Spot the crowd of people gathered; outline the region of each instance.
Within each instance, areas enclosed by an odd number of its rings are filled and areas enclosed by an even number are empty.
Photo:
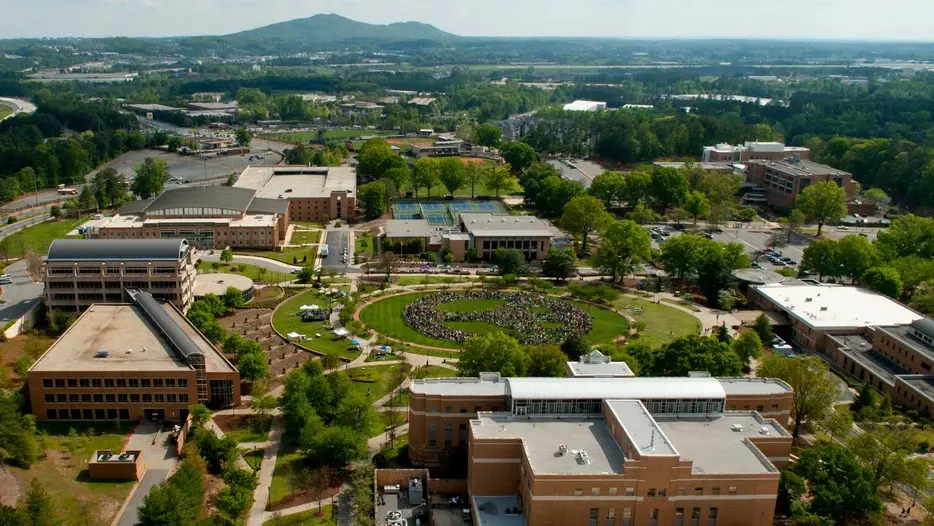
[[[403,311],[403,318],[406,324],[419,332],[438,339],[461,342],[474,334],[446,326],[445,322],[484,322],[501,328],[524,344],[561,343],[570,335],[583,336],[590,332],[593,320],[587,313],[567,302],[542,295],[518,292],[482,291],[439,292],[427,295],[406,306]],[[490,309],[474,311],[441,311],[436,307],[449,302],[462,300],[502,300],[504,304]]]

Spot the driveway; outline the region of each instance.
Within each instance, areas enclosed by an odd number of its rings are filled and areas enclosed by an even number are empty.
[[[40,301],[43,295],[43,285],[32,281],[26,273],[26,260],[19,260],[9,265],[6,269],[6,273],[10,275],[13,281],[12,285],[3,285],[0,295],[0,325],[4,325],[10,321],[19,318]]]
[[[169,474],[169,470],[153,470],[151,469],[146,471],[142,480],[140,481],[125,508],[117,523],[118,526],[136,526],[138,519],[138,508],[142,505],[145,498],[154,487],[164,481]]]
[[[341,262],[344,247],[347,247],[347,259],[348,263],[352,263],[354,259],[354,249],[350,229],[345,226],[339,229],[331,229],[327,230],[325,243],[328,245],[329,253],[329,257],[321,259],[321,265],[333,268],[339,272],[352,273],[359,273],[360,270],[349,265]]]
[[[168,432],[163,432],[161,423],[144,420],[139,422],[129,439],[126,446],[126,450],[141,450],[146,471],[143,477],[130,497],[118,522],[118,526],[134,526],[137,521],[137,511],[152,488],[165,480],[172,471],[178,459],[175,450],[175,445]]]

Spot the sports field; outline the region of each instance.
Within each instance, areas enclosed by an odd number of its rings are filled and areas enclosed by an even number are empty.
[[[505,210],[501,203],[494,201],[471,201],[446,201],[442,202],[432,201],[414,201],[398,202],[392,205],[393,219],[426,219],[431,226],[454,226],[458,224],[458,218],[461,213],[478,213],[487,212],[497,215],[506,215]]]
[[[386,298],[366,306],[361,313],[361,320],[371,329],[381,334],[416,344],[453,349],[461,348],[462,344],[429,336],[420,332],[407,324],[403,318],[403,310],[407,306],[432,292],[399,295]],[[629,323],[624,317],[610,310],[575,301],[568,301],[575,307],[589,314],[592,320],[592,329],[584,337],[585,342],[590,345],[614,342],[618,337],[628,333]],[[439,305],[437,310],[449,312],[473,312],[493,309],[502,306],[503,302],[497,300],[465,299],[452,301]],[[484,322],[472,321],[452,322],[444,323],[448,327],[477,334],[504,331],[506,329]]]

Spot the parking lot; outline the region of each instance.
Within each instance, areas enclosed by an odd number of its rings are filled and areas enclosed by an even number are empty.
[[[271,152],[259,152],[251,154],[212,157],[204,160],[197,156],[184,156],[159,150],[140,150],[126,153],[101,167],[101,168],[112,167],[129,180],[133,177],[135,166],[140,164],[148,157],[160,159],[166,162],[171,176],[188,181],[192,184],[197,184],[206,180],[220,182],[231,173],[239,173],[249,165],[273,165],[279,162],[280,158],[279,154]],[[264,159],[249,160],[251,155],[264,154]],[[178,184],[168,184],[167,188],[182,186]]]
[[[752,262],[756,262],[755,253],[766,250],[774,232],[769,230],[750,228],[734,228],[732,223],[729,227],[721,228],[709,234],[711,239],[721,242],[738,242],[744,246]],[[765,270],[775,270],[781,268],[793,268],[797,269],[803,256],[803,251],[809,240],[800,236],[794,235],[791,242],[787,246],[777,249],[778,257],[790,259],[793,263],[789,264],[785,262],[780,263],[771,261],[765,256],[760,257],[758,263]],[[663,241],[668,238],[682,234],[671,225],[647,225],[648,229],[657,228],[663,232],[667,232],[667,237],[654,235],[652,244],[653,248],[660,249],[659,237]]]
[[[549,160],[548,163],[559,171],[564,178],[579,181],[586,189],[591,186],[593,178],[605,170],[602,166],[591,161],[576,159],[560,159],[558,160]]]

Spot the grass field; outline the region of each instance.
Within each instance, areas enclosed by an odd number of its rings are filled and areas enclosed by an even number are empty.
[[[50,495],[57,518],[64,524],[84,524],[101,525],[110,524],[124,500],[134,486],[134,482],[96,482],[88,480],[87,461],[94,451],[101,449],[120,451],[131,427],[129,423],[113,431],[105,422],[97,422],[96,425],[75,422],[69,423],[38,424],[39,430],[49,434],[44,458],[27,470],[11,467],[6,468],[24,494],[33,478],[37,478]],[[74,438],[67,438],[69,428],[74,428],[78,435]],[[90,516],[81,510],[84,502]]]
[[[254,450],[250,449],[240,449],[241,455],[243,458],[252,469],[257,470],[261,465],[264,455],[264,449],[258,449]]]
[[[256,250],[238,250],[236,254],[260,257],[276,260],[288,264],[302,266],[306,264],[313,264],[318,252],[318,246],[311,246],[309,247],[303,247],[289,248],[282,251]]]
[[[261,270],[261,267],[249,264],[243,264],[239,263],[229,264],[218,262],[202,261],[198,264],[198,272],[206,274],[215,273],[229,273],[238,274],[249,278],[255,281],[274,281],[273,275],[277,273]],[[236,271],[231,270],[232,267],[236,267]],[[282,272],[278,274],[284,275]]]
[[[239,443],[257,443],[264,442],[268,439],[269,431],[254,433],[251,428],[248,426],[243,428],[224,432],[226,436],[231,437]]]
[[[625,311],[638,321],[644,323],[645,326],[639,337],[648,341],[654,346],[661,345],[679,337],[699,333],[701,326],[699,320],[690,314],[667,306],[635,298],[625,297],[613,303],[616,309]],[[633,308],[637,310],[628,310]],[[642,309],[641,313],[638,309]]]
[[[336,518],[332,516],[332,509],[331,505],[324,505],[318,510],[310,510],[280,517],[263,522],[263,526],[336,526],[337,522]]]
[[[352,130],[328,130],[325,136],[325,141],[336,141],[353,139],[362,137],[394,135],[400,133],[396,131],[380,130],[350,129]],[[305,132],[294,132],[267,134],[263,134],[261,138],[287,143],[308,145],[311,141],[316,141],[319,134],[315,131],[307,131]]]
[[[67,234],[86,221],[86,219],[66,219],[68,220],[46,222],[31,226],[10,235],[5,241],[9,245],[7,256],[11,258],[19,258],[24,256],[27,252],[32,251],[40,255],[46,255],[53,240],[61,238],[68,238]]]
[[[372,255],[375,249],[374,238],[367,232],[356,232],[354,236],[355,246],[354,254],[358,255]]]
[[[302,456],[298,451],[291,450],[287,448],[283,448],[278,454],[269,491],[269,504],[275,503],[291,495],[291,490],[289,486],[289,479],[293,469],[297,469],[303,461]]]
[[[13,109],[10,107],[4,104],[0,103],[0,120],[4,119],[11,115],[13,113]]]
[[[457,377],[457,371],[455,370],[444,367],[433,365],[430,365],[418,368],[416,375],[417,378],[432,378],[453,377]]]
[[[352,381],[352,389],[357,392],[366,396],[372,401],[378,400],[387,394],[400,384],[405,377],[399,374],[401,365],[397,364],[391,364],[354,368],[349,370],[348,375]]]
[[[328,330],[323,328],[326,322],[303,322],[299,317],[294,315],[302,305],[316,304],[323,308],[328,308],[328,298],[313,289],[307,292],[297,295],[280,305],[274,313],[272,320],[273,327],[283,335],[294,332],[313,338],[301,344],[306,347],[324,353],[352,359],[360,354],[350,350],[350,338],[337,338]],[[320,333],[322,338],[314,338],[315,333]]]
[[[423,334],[408,326],[402,319],[402,311],[405,306],[430,293],[407,294],[390,297],[376,302],[365,307],[361,314],[361,320],[370,328],[382,334],[405,341],[418,344],[453,349],[458,349],[463,346],[455,342],[433,338]],[[625,318],[607,309],[576,302],[571,302],[593,317],[593,328],[584,338],[588,344],[610,343],[619,336],[626,333],[629,327],[628,322]],[[457,311],[473,311],[494,308],[502,304],[501,300],[459,300],[440,305],[440,310]],[[480,333],[494,332],[501,329],[483,322],[448,322],[448,326]],[[414,350],[418,354],[424,354],[426,350]],[[413,352],[410,348],[406,352]]]
[[[291,238],[291,244],[297,244],[295,245],[306,244],[319,243],[321,238],[321,231],[295,231]]]
[[[468,278],[445,276],[421,276],[419,277],[409,276],[400,278],[393,284],[399,286],[427,285],[436,284],[451,284],[468,282],[473,280]]]

